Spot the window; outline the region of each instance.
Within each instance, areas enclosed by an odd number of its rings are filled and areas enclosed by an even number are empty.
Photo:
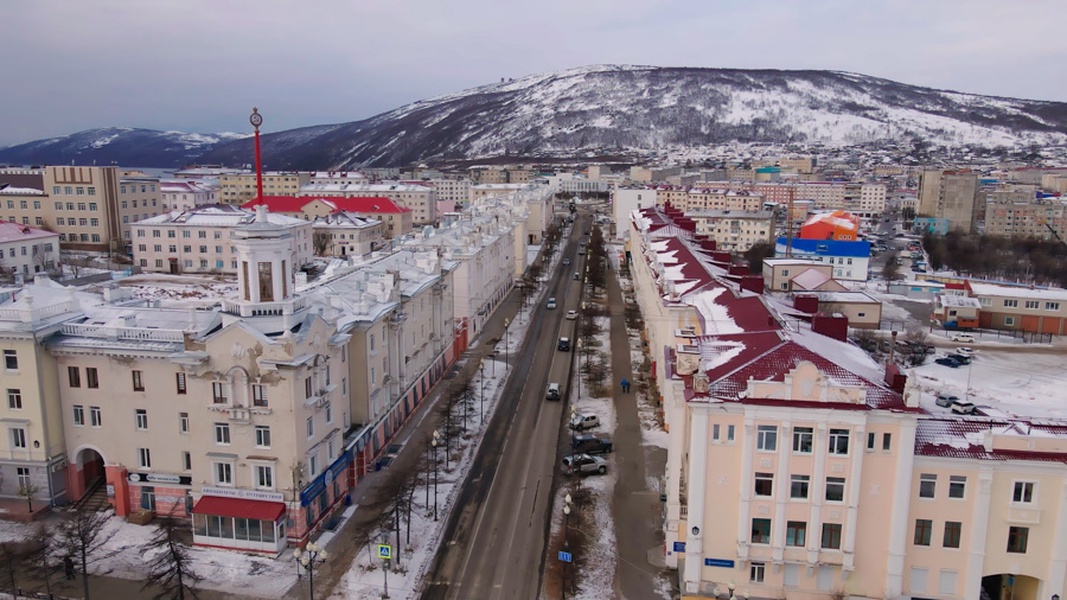
[[[21,491],[31,487],[32,483],[30,469],[29,467],[16,467],[18,486]]]
[[[763,451],[776,451],[777,427],[772,425],[761,425],[757,427],[757,449]]]
[[[809,495],[810,476],[807,475],[791,474],[790,491],[790,498],[797,499],[807,499]]]
[[[966,476],[950,476],[948,491],[948,496],[951,498],[956,498],[960,499],[965,498]]]
[[[6,349],[3,351],[4,359],[4,365],[6,370],[16,371],[19,368],[18,363],[18,359],[16,350]]]
[[[231,485],[233,484],[232,471],[232,463],[217,462],[215,465],[215,484]]]
[[[260,384],[254,384],[251,386],[252,390],[252,394],[253,406],[264,407],[268,406],[264,386]]]
[[[827,477],[826,482],[825,500],[839,502],[843,501],[844,494],[845,480],[844,478],[834,477]]]
[[[68,374],[69,386],[72,388],[77,388],[81,386],[80,377],[80,371],[79,367],[73,366],[68,366]]]
[[[15,448],[23,449],[27,448],[26,439],[26,434],[25,429],[19,428],[10,428],[12,447]]]
[[[841,524],[835,523],[824,523],[822,526],[821,547],[824,549],[840,549],[841,545],[841,534],[842,528]]]
[[[180,372],[176,374],[176,393],[180,395],[187,394],[187,386],[186,373]]]
[[[793,452],[798,453],[811,453],[813,448],[813,443],[814,435],[813,428],[807,427],[796,427],[793,432]]]
[[[255,473],[256,487],[258,488],[273,489],[273,467],[266,465],[256,465],[254,468]]]
[[[100,407],[96,406],[90,406],[90,423],[92,427],[102,427],[102,413]]]
[[[306,425],[307,435],[309,438],[313,437],[314,432],[314,428],[313,417],[308,417],[306,421]]]
[[[1003,299],[1003,306],[1007,308],[1013,308],[1018,307],[1018,299]]]
[[[75,405],[72,407],[73,411],[73,424],[76,426],[84,426],[85,423],[84,408],[82,405]]]
[[[866,447],[868,451],[875,449],[876,439],[876,433],[870,431],[867,435],[867,442]]]
[[[217,444],[222,444],[226,445],[230,444],[230,431],[228,423],[215,423],[215,439]]]
[[[735,425],[727,425],[727,441],[730,442],[734,441],[735,437]]]
[[[794,521],[787,521],[786,538],[786,546],[802,547],[805,546],[806,541],[806,522]]]
[[[849,430],[845,429],[830,429],[829,440],[829,453],[836,455],[847,455],[849,443]]]
[[[943,536],[943,547],[948,548],[960,548],[962,524],[961,522],[946,521]]]
[[[773,473],[763,473],[757,472],[755,475],[755,496],[771,496],[773,487]]]
[[[142,371],[138,370],[131,371],[132,379],[133,391],[144,391],[144,387],[142,375]]]
[[[1025,303],[1025,309],[1035,309],[1039,308],[1039,301],[1033,300],[1026,300]],[[1018,307],[1018,301],[1013,299],[1011,307]],[[1005,300],[1005,306],[1008,306],[1009,301]]]
[[[139,466],[142,468],[151,468],[151,463],[150,450],[147,448],[138,448],[139,462]]]
[[[891,433],[883,433],[882,438],[882,451],[891,451]]]
[[[771,520],[764,518],[754,518],[752,521],[752,528],[751,543],[755,543],[766,544],[770,543]]]
[[[305,380],[305,399],[313,397],[312,389],[313,391],[312,378],[308,376]]]
[[[914,544],[920,546],[930,546],[932,533],[932,521],[927,519],[917,519],[916,521],[914,537]]]
[[[312,477],[318,474],[318,455],[312,455],[309,459],[309,472]]]
[[[1032,503],[1033,499],[1034,483],[1028,482],[1018,481],[1014,483],[1013,502],[1020,503]]]
[[[147,430],[148,426],[148,422],[147,413],[146,409],[135,409],[135,425],[138,430]]]
[[[271,434],[269,426],[256,426],[255,431],[256,447],[269,448],[271,445]]]
[[[1007,552],[1012,553],[1026,553],[1028,538],[1028,528],[1022,527],[1010,526],[1009,530],[1007,546]]]
[[[765,563],[759,562],[752,562],[750,565],[750,582],[756,583],[760,583],[764,582],[765,574]]]
[[[1054,311],[1060,310],[1059,309],[1059,302],[1045,302],[1045,310]]]
[[[23,408],[21,392],[21,388],[7,388],[7,394],[8,404],[10,409],[20,410]]]
[[[1015,322],[1015,321],[1014,317],[1004,317],[1004,322],[1006,326],[1014,326]]]
[[[936,474],[920,474],[919,498],[935,498],[937,476]]]
[[[86,379],[87,387],[93,389],[99,388],[99,381],[98,372],[97,368],[93,367],[86,367]]]
[[[183,451],[181,454],[182,467],[184,471],[189,471],[192,469],[191,458],[191,453],[187,451]]]
[[[225,382],[213,382],[213,404],[223,404],[227,403],[226,384]]]
[[[713,441],[719,441],[720,437],[720,424],[713,424],[712,429],[712,437]]]
[[[189,412],[179,412],[179,429],[180,433],[188,433],[190,429]]]
[[[325,420],[327,424],[332,423],[332,403],[328,402],[325,405]]]

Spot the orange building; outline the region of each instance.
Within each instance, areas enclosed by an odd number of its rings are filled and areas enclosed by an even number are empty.
[[[846,241],[856,241],[860,223],[860,218],[847,212],[838,210],[814,215],[807,220],[801,227],[799,237],[806,239],[812,239]]]

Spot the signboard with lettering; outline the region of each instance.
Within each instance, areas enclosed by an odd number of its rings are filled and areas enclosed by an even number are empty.
[[[254,490],[247,490],[231,488],[224,488],[204,486],[201,490],[203,495],[227,497],[262,501],[283,502],[284,497],[283,493]]]
[[[558,553],[558,557],[560,561],[569,563],[572,562],[572,555],[570,552],[560,551]]]
[[[129,473],[127,478],[130,483],[136,484],[149,483],[179,485],[192,485],[191,477],[170,474],[156,473]]]
[[[312,501],[325,491],[327,483],[342,475],[347,466],[352,460],[352,454],[346,451],[332,463],[324,472],[320,474],[305,487],[300,493],[301,505],[306,507]]]
[[[733,568],[735,565],[735,561],[726,559],[706,558],[704,562],[705,566],[714,567]]]
[[[673,544],[673,552],[685,552],[686,546],[686,542],[681,542],[675,541]]]

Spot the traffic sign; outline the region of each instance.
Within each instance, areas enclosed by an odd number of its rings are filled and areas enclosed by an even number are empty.
[[[378,553],[378,557],[385,560],[391,560],[392,549],[390,545],[386,544],[379,544],[377,547]]]
[[[572,562],[572,554],[569,552],[559,551],[558,556],[559,560],[563,562],[568,562],[566,563]]]

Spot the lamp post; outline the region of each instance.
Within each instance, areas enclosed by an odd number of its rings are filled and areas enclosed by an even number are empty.
[[[482,359],[479,364],[480,373],[481,373],[479,386],[480,406],[480,423],[484,425],[484,359]]]
[[[439,471],[437,459],[437,448],[439,444],[440,435],[439,431],[435,429],[432,436],[431,444],[433,449],[434,479],[434,521],[438,521],[438,483]]]
[[[316,567],[325,563],[328,557],[327,551],[318,547],[314,542],[309,542],[303,552],[298,548],[294,550],[293,555],[299,567],[303,568],[308,573],[309,581],[309,594],[310,600],[314,600],[314,572]]]
[[[579,399],[581,395],[581,385],[582,375],[580,366],[579,362],[578,383],[577,388],[578,394]],[[579,338],[576,343],[576,348],[580,358],[582,352],[583,346],[583,341]]]
[[[569,427],[570,425],[572,440],[572,450],[575,444],[575,429],[573,425],[576,417],[577,417],[577,412],[576,408],[572,405],[570,415],[571,417]]]
[[[505,366],[506,372],[509,368],[509,343],[510,339],[509,334],[509,330],[510,320],[506,318],[505,321]]]
[[[737,600],[735,594],[734,596],[735,585],[732,581],[728,586],[729,592],[729,596],[730,600]]]
[[[563,511],[565,519],[563,546],[565,552],[569,549],[568,537],[569,531],[569,516],[571,513],[571,498],[570,494],[565,495]],[[562,600],[566,600],[568,562],[564,562],[564,571],[561,583],[561,594]]]

